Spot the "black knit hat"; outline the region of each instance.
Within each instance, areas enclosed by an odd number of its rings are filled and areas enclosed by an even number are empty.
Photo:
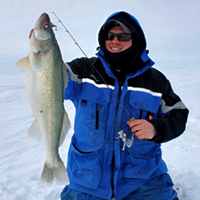
[[[128,67],[136,58],[137,57],[142,54],[146,47],[146,42],[143,31],[142,30],[138,22],[127,13],[125,12],[120,12],[116,14],[111,16],[102,26],[99,32],[99,36],[98,38],[100,47],[104,53],[105,55],[106,60],[110,63],[111,66],[118,69]],[[132,37],[132,46],[124,51],[117,53],[112,53],[108,51],[105,45],[106,36],[109,30],[116,26],[121,26],[122,29],[126,32],[131,33]]]
[[[104,23],[100,29],[98,38],[99,44],[103,51],[104,51],[105,41],[105,36],[109,30],[113,27],[117,25],[120,25],[125,32],[129,32],[129,31],[134,34],[135,38],[137,41],[141,49],[142,48],[144,51],[146,47],[146,42],[144,34],[141,27],[140,26],[137,21],[132,18],[128,13],[124,12],[120,12],[115,15],[113,15]]]

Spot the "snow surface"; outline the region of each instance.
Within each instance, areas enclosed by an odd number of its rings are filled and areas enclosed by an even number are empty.
[[[63,187],[55,183],[50,186],[44,186],[39,182],[46,155],[43,142],[38,142],[28,137],[26,133],[34,118],[26,97],[25,84],[25,75],[20,75],[0,76],[0,162],[0,199],[3,200],[55,200],[59,199],[59,195]],[[179,94],[184,102],[190,110],[190,113],[186,130],[182,136],[162,145],[164,159],[168,165],[169,170],[181,200],[199,200],[200,192],[200,163],[199,148],[200,138],[198,134],[200,129],[199,118],[200,120],[199,108],[200,88],[200,70],[193,71],[189,70],[165,70],[164,72],[171,82],[174,87],[175,92]],[[69,146],[70,138],[72,134],[72,129],[71,129],[64,143],[60,148],[60,153],[65,165],[67,158],[67,151]],[[65,105],[66,109],[69,114],[73,128],[74,109],[71,101],[65,101]]]
[[[180,200],[200,200],[200,163],[199,146],[200,138],[198,134],[200,129],[199,99],[200,95],[199,45],[200,26],[198,26],[200,17],[200,0],[151,0],[153,1],[145,0],[103,0],[99,1],[89,0],[85,1],[79,0],[70,1],[66,0],[48,0],[48,2],[39,0],[9,0],[0,2],[0,26],[1,24],[0,47],[0,200],[58,200],[63,186],[60,186],[55,183],[50,186],[44,186],[40,184],[40,178],[46,156],[43,142],[37,142],[27,136],[27,131],[31,124],[34,118],[26,97],[25,84],[25,73],[21,72],[14,67],[16,62],[21,58],[26,56],[28,51],[28,36],[30,31],[34,26],[37,19],[43,12],[47,12],[50,16],[52,22],[58,26],[58,30],[56,34],[62,53],[64,60],[68,61],[74,58],[84,56],[51,13],[56,12],[84,50],[89,57],[94,55],[95,49],[98,45],[97,38],[97,34],[101,25],[111,13],[120,10],[124,10],[133,14],[140,22],[144,30],[147,40],[147,46],[150,51],[150,56],[156,63],[155,67],[162,71],[170,80],[176,93],[178,93],[190,111],[187,128],[183,135],[174,140],[162,145],[163,153],[163,157],[167,164],[176,188],[179,194]],[[67,153],[72,132],[72,128],[60,150],[60,154],[66,165]],[[71,102],[65,101],[65,107],[69,114],[73,127],[74,109]]]

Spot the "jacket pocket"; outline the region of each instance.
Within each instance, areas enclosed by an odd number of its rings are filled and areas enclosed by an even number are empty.
[[[126,164],[123,171],[124,172],[123,175],[124,178],[134,178],[149,179],[153,172],[157,170],[159,166],[159,164],[161,157],[160,153],[158,152],[156,155],[148,158],[143,158],[133,157],[131,154],[127,155],[127,159]]]
[[[126,148],[126,154],[121,155],[123,156],[124,164],[123,177],[128,179],[135,178],[148,179],[159,167],[161,159],[161,154],[160,145],[150,141],[137,139],[135,136],[132,146],[130,148]],[[135,119],[139,119],[152,120],[156,118],[160,107],[161,97],[150,93],[149,91],[148,93],[141,91],[130,91],[129,105],[129,110],[131,114]],[[129,138],[132,134],[130,129],[128,126],[126,130]]]
[[[152,120],[156,118],[159,109],[161,98],[159,97],[155,97],[150,94],[142,92],[132,91],[130,93],[129,100],[126,105],[127,105],[127,109],[131,115],[133,117],[137,120],[138,119]],[[134,157],[137,158],[149,158],[156,155],[160,148],[160,145],[153,142],[151,142],[147,140],[140,140],[136,138],[138,137],[134,137],[133,145],[129,148],[127,148],[128,153]],[[123,129],[127,135],[128,139],[132,137],[132,133],[130,128],[127,124]],[[122,119],[125,121],[123,123],[125,124],[127,120],[128,120],[126,114]]]
[[[76,113],[74,133],[72,140],[73,142],[76,146],[81,152],[91,152],[97,150],[101,148],[104,142],[105,134],[107,123],[107,118],[108,106],[110,98],[110,91],[107,89],[102,89],[94,87],[93,88],[89,88],[85,86],[82,86],[78,101],[76,108]]]
[[[155,118],[156,118],[160,106],[161,98],[162,97],[153,95],[151,93],[147,93],[138,91],[131,91],[130,96],[129,102],[130,106],[131,114],[137,119],[142,119],[151,120]],[[151,118],[148,117],[151,116]]]
[[[68,168],[67,168],[69,175],[70,181],[85,187],[90,187],[88,188],[96,189],[99,185],[101,177],[101,168],[99,162],[98,155],[98,151],[88,152],[82,152],[74,145],[76,144],[71,143],[69,151]]]

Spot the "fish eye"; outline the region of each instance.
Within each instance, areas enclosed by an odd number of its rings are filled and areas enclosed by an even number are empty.
[[[47,24],[43,27],[48,28],[50,26]]]

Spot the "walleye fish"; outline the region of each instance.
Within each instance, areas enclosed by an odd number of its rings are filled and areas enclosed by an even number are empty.
[[[67,85],[68,77],[65,69],[66,67],[62,59],[60,50],[53,31],[49,16],[44,12],[37,21],[35,27],[31,32],[29,37],[30,41],[29,55],[25,58],[23,58],[16,63],[16,66],[22,70],[26,71],[26,89],[28,101],[32,109],[35,119],[28,131],[28,135],[37,140],[41,140],[43,136],[46,149],[46,160],[40,181],[47,183],[51,183],[55,179],[58,184],[68,184],[69,180],[67,172],[59,154],[59,147],[64,140],[66,135],[70,128],[70,121],[63,105],[64,99],[64,91]]]

